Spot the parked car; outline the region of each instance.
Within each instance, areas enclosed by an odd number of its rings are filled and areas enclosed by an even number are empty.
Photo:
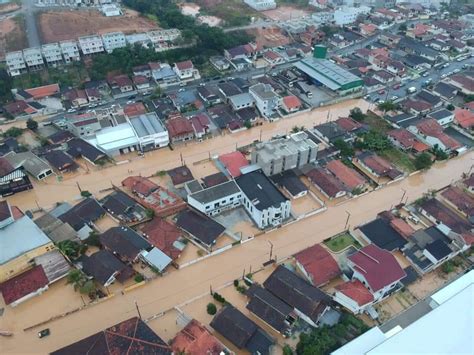
[[[45,329],[44,329],[38,332],[38,337],[41,338],[45,337],[50,335],[50,330],[51,329],[47,328]]]
[[[383,89],[382,89],[378,91],[378,94],[382,95],[385,94],[385,90]]]
[[[396,90],[400,89],[401,85],[399,84],[395,84],[393,87],[394,90]]]

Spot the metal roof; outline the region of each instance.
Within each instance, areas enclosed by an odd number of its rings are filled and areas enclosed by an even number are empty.
[[[172,262],[172,259],[158,248],[154,247],[151,251],[147,252],[148,251],[144,251],[142,254],[143,259],[147,262],[155,267],[161,272]]]
[[[117,150],[121,148],[138,145],[138,139],[135,134],[130,124],[125,123],[112,127],[104,128],[96,133],[96,141],[98,146],[106,151]],[[91,140],[92,144],[95,142]]]
[[[166,131],[161,122],[155,113],[149,113],[143,114],[138,116],[131,119],[130,120],[132,126],[139,138],[140,137],[144,137],[160,133]]]

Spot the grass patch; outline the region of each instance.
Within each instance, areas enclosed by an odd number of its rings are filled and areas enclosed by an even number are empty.
[[[388,160],[393,164],[405,171],[410,173],[411,172],[416,171],[416,166],[415,168],[414,160],[406,153],[393,147],[383,151],[379,153],[380,156]]]
[[[390,124],[380,117],[376,115],[369,113],[368,113],[364,119],[364,123],[370,126],[370,128],[380,133],[384,133],[384,134],[393,129],[390,125]]]
[[[361,246],[350,234],[346,233],[342,233],[333,238],[328,241],[324,242],[324,243],[331,251],[335,252],[339,252],[351,245],[352,245],[357,248]]]
[[[250,24],[252,17],[260,17],[259,13],[248,6],[244,3],[238,0],[226,0],[221,3],[214,6],[210,7],[201,8],[200,13],[203,15],[208,15],[215,16],[223,20],[224,27],[232,27],[241,26],[245,25]]]
[[[24,89],[46,85],[50,84],[59,83],[61,87],[81,87],[81,84],[89,77],[85,68],[81,63],[73,63],[75,64],[60,67],[58,68],[48,68],[38,72],[24,74],[13,79],[13,87]]]

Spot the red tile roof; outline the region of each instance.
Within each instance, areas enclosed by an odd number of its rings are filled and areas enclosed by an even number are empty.
[[[398,263],[395,257],[391,253],[372,244],[370,244],[347,258],[355,265],[353,267],[355,271],[359,272],[366,280],[368,284],[374,292],[381,290],[382,288],[402,279],[407,275]]]
[[[451,149],[456,149],[460,147],[460,143],[453,138],[444,133],[441,125],[434,119],[426,119],[419,122],[416,126],[418,131],[424,135],[438,138],[445,146]]]
[[[149,83],[150,81],[146,76],[142,75],[136,75],[131,79],[133,79],[133,83],[136,85],[141,85]]]
[[[352,280],[337,286],[336,285],[336,290],[337,290],[353,300],[361,307],[372,302],[374,300],[373,296],[367,288],[358,280]]]
[[[341,117],[337,120],[335,121],[337,125],[346,131],[349,132],[353,131],[362,127],[362,125],[358,122],[349,117]]]
[[[207,328],[196,320],[194,318],[186,327],[179,332],[171,342],[171,348],[176,354],[183,353],[187,355],[201,355],[205,354],[210,355],[218,355],[224,352],[225,348],[210,332]]]
[[[153,245],[162,251],[174,260],[178,258],[182,251],[176,248],[173,243],[175,243],[181,235],[180,230],[173,224],[163,219],[159,218],[155,218],[150,222],[146,223],[141,231],[146,235],[148,241]]]
[[[4,300],[7,305],[12,303],[48,285],[49,281],[41,265],[38,265],[31,269],[4,282],[0,286],[0,290],[3,296]]]
[[[393,218],[390,222],[390,226],[400,234],[404,237],[407,238],[411,236],[415,231],[409,224],[402,219],[400,218]]]
[[[193,68],[193,64],[192,61],[188,60],[186,61],[175,63],[176,67],[180,70],[184,70],[191,69]]]
[[[60,92],[60,88],[58,84],[51,84],[49,85],[44,86],[23,90],[26,92],[31,95],[35,100],[51,96],[59,93]]]
[[[10,173],[15,170],[14,168],[6,158],[2,157],[0,157],[0,177],[2,177]]]
[[[16,101],[5,105],[3,107],[7,112],[13,116],[17,116],[27,111],[30,107],[25,101],[21,100],[20,101]]]
[[[219,160],[226,168],[232,177],[236,178],[241,175],[240,168],[244,167],[249,165],[249,163],[245,157],[241,152],[236,151],[226,154],[220,155]]]
[[[291,95],[283,97],[283,104],[289,109],[297,109],[301,107],[301,102],[299,98],[293,95]]]
[[[365,184],[366,180],[356,171],[350,168],[343,163],[339,160],[331,160],[325,167],[333,174],[346,186],[351,190],[353,190],[358,187]]]
[[[141,102],[136,102],[138,103],[134,103],[126,105],[123,110],[124,110],[124,114],[130,117],[136,116],[138,115],[145,114],[147,111],[143,103]]]
[[[465,108],[470,110],[473,111],[474,111],[474,101],[473,101],[466,103],[464,106]]]
[[[430,147],[426,144],[417,140],[414,144],[412,148],[414,151],[419,153],[424,152],[430,149]]]
[[[416,141],[416,137],[414,134],[403,128],[398,128],[400,129],[395,129],[388,132],[388,135],[397,141],[401,144],[403,148],[407,149],[411,149]]]
[[[450,79],[451,80],[457,83],[465,89],[469,91],[474,91],[474,80],[468,77],[461,75],[453,75],[455,76],[451,76]]]
[[[132,192],[137,193],[144,196],[147,196],[160,187],[152,181],[147,178],[140,176],[130,176],[122,181],[122,186],[124,186],[131,190]]]
[[[296,254],[295,258],[303,267],[306,272],[310,277],[314,286],[319,286],[328,282],[341,274],[341,272],[337,263],[331,255],[324,247],[319,244],[317,244]]]
[[[446,200],[450,202],[455,206],[461,211],[465,213],[468,216],[474,216],[474,199],[471,195],[466,193],[460,188],[454,186],[450,186],[444,191],[441,194]]]
[[[462,127],[467,129],[472,128],[474,127],[474,113],[469,110],[465,109],[456,109],[455,112],[455,121]],[[473,110],[474,108],[474,102],[472,102],[473,106]]]
[[[178,117],[167,120],[166,123],[167,129],[171,138],[177,137],[194,133],[194,130],[192,125],[190,121],[183,117]]]
[[[267,51],[262,55],[266,58],[272,61],[276,60],[280,58],[282,58],[281,55],[276,52],[269,50],[271,51]]]
[[[345,191],[343,184],[327,171],[323,169],[319,168],[315,168],[306,173],[306,175],[312,183],[320,188],[324,193],[330,197],[334,197],[342,191]]]

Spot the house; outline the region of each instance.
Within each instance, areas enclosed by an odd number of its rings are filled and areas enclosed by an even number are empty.
[[[219,93],[220,92],[221,93],[225,100],[227,100],[231,97],[242,93],[241,89],[235,84],[232,82],[223,82],[225,83],[220,83],[217,85]]]
[[[250,7],[257,11],[263,11],[275,9],[277,6],[275,1],[273,0],[244,0],[245,3]]]
[[[59,172],[68,172],[76,170],[78,166],[72,159],[71,157],[64,152],[59,150],[51,150],[53,151],[46,152],[43,156],[49,164]]]
[[[300,179],[293,170],[287,170],[285,171],[271,176],[270,178],[275,185],[283,189],[290,197],[294,199],[302,197],[306,195],[308,191],[307,187]]]
[[[434,108],[437,108],[442,106],[443,104],[442,100],[437,96],[426,90],[421,90],[415,97],[416,99],[421,100],[431,105],[433,109]]]
[[[52,352],[53,355],[65,355],[74,354],[105,355],[121,354],[129,352],[132,353],[140,353],[162,355],[171,355],[173,350],[143,321],[137,317],[133,317],[94,334],[62,348]]]
[[[16,139],[12,137],[8,137],[1,140],[0,141],[0,157],[5,155],[9,153],[10,152],[17,152],[19,149],[19,145]]]
[[[38,265],[0,284],[0,291],[2,294],[5,304],[14,307],[31,298],[41,294],[48,289],[49,282],[42,266]]]
[[[407,243],[406,239],[409,235],[403,236],[398,228],[399,220],[394,218],[390,220],[385,218],[380,217],[363,225],[358,228],[359,234],[367,243],[371,243],[391,252],[396,250],[400,250]]]
[[[362,166],[366,170],[371,174],[378,178],[385,177],[395,180],[399,178],[403,177],[403,173],[397,169],[390,163],[376,154],[371,152],[364,152],[357,155],[353,160]]]
[[[281,105],[282,100],[280,96],[276,94],[272,87],[268,84],[259,83],[254,85],[249,88],[249,92],[255,100],[256,106],[262,116],[268,118],[276,114],[278,109]]]
[[[329,308],[330,297],[319,289],[313,286],[289,270],[285,266],[279,265],[265,281],[263,285],[267,290],[287,304],[291,306],[299,317],[313,327],[317,327],[323,315]]]
[[[145,76],[141,75],[133,75],[132,78],[133,83],[138,92],[143,93],[151,92],[152,87],[151,80],[151,79]]]
[[[194,180],[192,173],[189,168],[185,165],[181,166],[180,166],[168,171],[167,172],[170,177],[175,188],[179,188],[183,186],[187,182]]]
[[[167,86],[175,84],[179,82],[179,77],[171,67],[169,64],[165,63],[160,63],[158,67],[152,68],[152,76],[156,83],[160,85],[160,87],[167,87]]]
[[[31,260],[50,251],[55,249],[55,246],[45,233],[27,216],[23,216],[17,219],[13,218],[11,209],[8,204],[2,203],[1,207],[3,219],[0,223],[1,228],[0,249],[2,252],[0,255],[0,282],[3,282],[31,268],[32,266]],[[22,237],[22,243],[18,243],[18,236]]]
[[[461,144],[453,138],[443,132],[442,126],[434,119],[425,119],[416,124],[412,126],[408,127],[408,130],[415,134],[421,141],[427,144],[432,148],[436,147],[447,153],[453,152],[460,148],[461,148]]]
[[[202,178],[202,184],[204,188],[207,188],[221,184],[228,181],[228,180],[227,176],[223,173],[221,172],[217,172],[219,173],[212,174]]]
[[[179,62],[174,65],[173,69],[181,81],[182,80],[193,80],[198,79],[200,78],[199,71],[195,69],[193,64],[192,61],[188,60],[187,61]]]
[[[427,118],[431,119],[435,119],[441,126],[446,126],[454,121],[455,113],[446,109],[440,109],[427,114]]]
[[[108,82],[112,90],[112,95],[116,98],[126,97],[137,93],[134,87],[132,80],[126,75],[118,75],[109,79]]]
[[[17,170],[19,169],[29,174],[39,181],[53,174],[52,170],[48,163],[31,152],[28,151],[19,153],[11,152],[5,155],[4,158],[13,168]],[[0,157],[0,175],[1,173],[2,160]],[[21,186],[17,180],[16,189]],[[28,186],[29,180],[25,181],[26,186]]]
[[[101,37],[97,35],[89,35],[91,36],[87,36],[79,37],[78,40],[79,46],[82,52],[85,56],[94,54],[104,52],[104,45]]]
[[[249,61],[251,63],[250,59],[255,59],[258,51],[257,46],[256,44],[250,43],[248,44],[242,45],[228,49],[224,50],[224,54],[226,58],[230,61],[240,59],[245,59]]]
[[[204,102],[205,104],[210,106],[213,105],[220,103],[221,101],[220,97],[213,90],[207,86],[199,86],[196,90],[199,96]]]
[[[387,71],[383,70],[379,70],[375,72],[374,72],[372,76],[376,80],[385,84],[389,84],[390,83],[395,79],[394,75],[391,74]]]
[[[239,94],[233,95],[229,97],[228,96],[228,101],[234,111],[238,111],[246,108],[253,107],[254,104],[254,100],[252,96],[248,93],[241,93]]]
[[[363,312],[374,303],[374,297],[370,291],[366,287],[362,282],[357,279],[340,284],[335,287],[336,290],[333,297],[334,301],[340,304],[355,314],[359,314]]]
[[[331,121],[314,126],[311,132],[326,143],[333,143],[338,140],[342,140],[346,142],[350,142],[355,140],[356,135],[348,132],[340,126],[335,122]]]
[[[235,181],[242,192],[242,202],[246,210],[259,228],[262,229],[280,226],[286,219],[290,217],[291,211],[291,203],[275,186],[265,175],[262,170],[257,170],[240,175]]]
[[[222,335],[222,336],[239,349],[244,349],[253,354],[259,354],[266,355],[271,354],[271,349],[276,341],[272,338],[261,328],[237,309],[230,304],[227,304],[217,312],[210,324],[212,328]]]
[[[390,293],[407,274],[398,263],[395,257],[389,252],[373,244],[362,248],[347,258],[348,266],[352,269],[353,273],[352,280],[358,280],[367,287],[372,294],[375,302],[380,301]]]
[[[180,240],[182,233],[176,226],[176,225],[161,218],[155,218],[151,221],[146,223],[141,230],[144,236],[150,244],[162,251],[172,259],[175,260],[180,256],[185,246]]]
[[[104,232],[99,237],[101,245],[107,250],[111,252],[125,262],[135,262],[143,251],[151,249],[153,247],[148,242],[132,229],[123,226],[121,227],[113,227]]]
[[[449,77],[448,83],[456,87],[459,91],[465,95],[473,95],[474,93],[474,79],[468,76],[457,74],[459,75],[453,75]]]
[[[409,99],[406,99],[400,103],[403,108],[410,113],[416,115],[422,115],[428,113],[433,107],[430,103],[420,100],[413,99],[407,98]]]
[[[81,240],[78,237],[76,232],[69,224],[62,221],[58,218],[48,213],[47,213],[33,221],[54,243],[58,243],[65,240],[72,240],[77,242]]]
[[[105,209],[94,199],[89,197],[84,199],[73,207],[68,207],[68,209],[62,213],[58,213],[58,217],[62,222],[67,223],[77,232],[78,237],[82,240],[87,239],[92,231],[95,222],[105,215]]]
[[[190,117],[190,120],[193,127],[195,136],[198,140],[202,140],[209,132],[210,126],[210,120],[206,113],[200,113]]]
[[[100,201],[103,207],[112,217],[117,219],[122,222],[127,223],[133,223],[145,220],[147,216],[146,210],[139,204],[125,193],[119,190],[115,190],[115,191],[105,197]]]
[[[230,68],[230,63],[225,57],[219,56],[214,56],[209,58],[210,62],[218,71],[224,71]]]
[[[292,328],[298,317],[292,307],[284,302],[267,290],[256,284],[254,284],[247,290],[246,294],[249,299],[246,308],[266,323],[273,329],[285,337],[291,336]]]
[[[206,249],[212,251],[212,247],[216,242],[217,238],[223,234],[226,228],[205,215],[191,210],[184,210],[178,214],[176,224],[179,228],[187,233],[192,239],[192,240],[201,245]]]
[[[24,169],[21,165],[16,167],[11,163],[7,157],[11,154],[16,154],[12,152],[3,157],[0,157],[0,196],[4,197],[27,190],[33,189],[33,187],[28,177],[24,171]]]
[[[71,89],[66,91],[63,95],[64,99],[70,102],[71,106],[75,108],[81,107],[87,105],[89,102],[85,90],[73,89]]]
[[[241,205],[242,201],[242,193],[236,183],[232,180],[189,194],[187,197],[188,204],[197,210],[209,216],[215,216],[227,210],[235,208]]]
[[[76,137],[70,132],[65,130],[60,130],[46,137],[51,144],[63,144],[72,139]]]
[[[141,151],[149,151],[157,148],[166,147],[169,143],[169,137],[168,132],[158,117],[156,113],[152,112],[143,114],[130,118],[130,123],[138,139]]]
[[[85,159],[91,164],[95,165],[106,158],[106,154],[92,145],[86,141],[80,138],[73,138],[67,141],[67,154],[76,159],[81,158]]]
[[[474,127],[474,112],[466,109],[457,109],[454,111],[455,117],[455,123],[461,127],[468,130],[472,130]]]
[[[339,198],[345,196],[347,192],[343,184],[335,177],[331,174],[325,169],[321,168],[313,168],[305,174],[308,178],[319,191],[326,197],[330,199]]]
[[[141,65],[133,67],[132,70],[134,76],[144,76],[148,78],[151,78],[152,74],[152,70],[151,69],[150,64],[143,64],[145,65]],[[152,63],[152,65],[156,64],[159,68],[159,63]]]
[[[360,33],[365,36],[370,36],[374,34],[378,29],[379,28],[375,25],[370,23],[368,24],[360,24],[359,27]]]
[[[241,169],[249,165],[248,161],[243,154],[239,151],[229,153],[220,155],[218,159],[219,163],[221,163],[225,169],[224,173],[228,176],[235,178],[239,177],[242,173],[241,174]]]
[[[390,140],[392,144],[405,151],[413,151],[416,153],[420,153],[429,150],[429,146],[417,140],[416,136],[412,133],[404,128],[397,128],[399,129],[390,130],[387,134],[388,139]]]
[[[353,193],[358,190],[360,191],[364,191],[368,185],[367,180],[355,170],[351,168],[346,165],[340,160],[332,160],[326,165],[326,169],[330,172],[340,181],[341,181],[348,191]]]
[[[109,286],[117,280],[120,282],[124,282],[134,274],[133,269],[122,262],[112,253],[107,250],[101,250],[89,256],[85,255],[81,257],[82,269],[85,274],[91,276],[100,284],[105,287]]]
[[[308,282],[317,287],[321,287],[340,275],[341,271],[337,263],[328,251],[320,244],[316,244],[294,255],[298,272],[300,272]]]
[[[175,354],[182,353],[192,355],[209,354],[209,355],[230,353],[230,350],[225,347],[205,326],[193,318],[170,342],[171,349]]]
[[[283,57],[278,53],[272,50],[267,50],[269,51],[264,52],[263,57],[264,60],[268,62],[271,66],[275,66],[281,64],[283,64],[285,61]]]
[[[123,107],[123,113],[129,118],[141,115],[145,115],[147,113],[147,109],[146,108],[142,102],[138,102],[134,103],[128,104]]]
[[[298,111],[302,108],[302,104],[300,100],[297,96],[293,95],[291,95],[283,97],[282,102],[282,107],[285,112],[289,114],[289,113],[293,113]]]
[[[166,125],[171,143],[177,143],[194,139],[194,129],[192,123],[187,119],[181,116],[177,116],[179,117],[172,118],[166,121]]]

